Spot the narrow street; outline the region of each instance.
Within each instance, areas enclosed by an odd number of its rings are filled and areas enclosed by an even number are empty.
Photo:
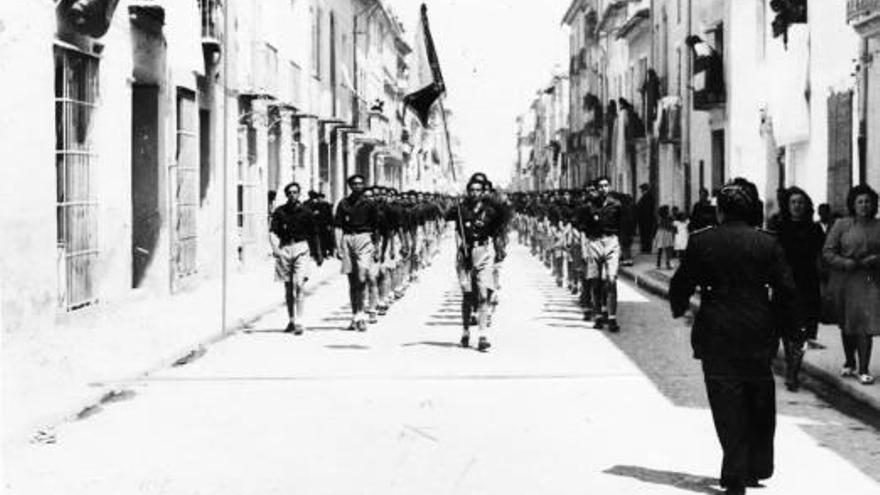
[[[271,314],[246,331],[209,348],[202,358],[128,385],[129,394],[89,416],[58,428],[57,444],[31,446],[7,460],[5,488],[9,494],[411,494],[415,493],[526,494],[630,494],[721,493],[716,484],[720,455],[697,363],[690,358],[687,322],[671,320],[665,302],[621,282],[621,333],[613,336],[584,324],[574,297],[556,286],[547,271],[523,247],[514,244],[504,270],[501,298],[490,334],[494,346],[487,355],[458,347],[460,298],[452,267],[450,240],[432,265],[380,322],[364,333],[342,331],[348,321],[345,281],[338,276],[309,299],[308,331],[302,338],[282,333],[284,313]],[[789,393],[778,387],[777,473],[761,494],[829,493],[872,494],[880,493],[880,436],[871,427],[835,410],[809,392]]]

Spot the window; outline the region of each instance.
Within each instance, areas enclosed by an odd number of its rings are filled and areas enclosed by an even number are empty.
[[[54,50],[55,64],[56,191],[56,210],[57,214],[56,233],[59,262],[59,306],[69,311],[95,303],[97,298],[95,282],[99,252],[98,243],[98,204],[94,178],[96,159],[93,146],[91,124],[98,97],[98,59],[90,55],[56,46]]]

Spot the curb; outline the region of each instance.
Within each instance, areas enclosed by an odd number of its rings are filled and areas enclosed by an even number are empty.
[[[837,375],[804,359],[801,371],[815,381],[804,381],[801,386],[820,396],[827,395],[827,387],[847,396],[859,404],[873,409],[876,413],[880,415],[880,400],[860,390],[861,385],[853,381],[846,381]],[[620,273],[627,279],[634,282],[636,286],[654,295],[668,299],[669,290],[667,285],[650,277],[642,276],[630,268],[621,266]],[[784,375],[784,359],[778,356],[774,361],[774,371],[780,375]],[[699,302],[696,296],[691,301],[691,309],[695,311],[699,309]]]
[[[209,335],[177,351],[169,353],[154,364],[135,374],[124,378],[110,381],[87,383],[87,387],[95,387],[96,391],[77,403],[68,408],[72,412],[60,413],[44,422],[42,426],[35,426],[32,430],[10,435],[12,439],[19,438],[36,444],[54,444],[57,440],[55,430],[63,424],[86,418],[101,411],[103,405],[124,400],[135,395],[129,386],[131,383],[141,381],[158,371],[169,368],[188,364],[203,356],[210,347],[240,333],[268,314],[284,307],[284,302],[274,302],[233,319],[225,329]],[[332,269],[329,274],[312,285],[306,291],[306,295],[311,295],[320,288],[330,283],[338,274],[338,270]]]

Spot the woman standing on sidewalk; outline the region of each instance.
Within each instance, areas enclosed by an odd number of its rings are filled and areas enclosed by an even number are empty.
[[[859,185],[850,189],[847,199],[847,204],[850,216],[836,221],[829,232],[823,248],[823,257],[832,270],[829,288],[833,294],[843,341],[845,360],[841,373],[844,377],[858,377],[859,382],[868,386],[876,381],[869,371],[873,337],[880,334],[880,258],[880,221],[876,217],[878,210],[878,194],[868,185]]]
[[[778,226],[778,238],[791,268],[798,295],[798,328],[792,328],[790,334],[797,336],[793,339],[784,338],[783,343],[786,361],[786,372],[785,385],[791,391],[796,391],[799,387],[799,375],[804,353],[804,346],[807,341],[816,339],[819,319],[819,310],[821,306],[819,264],[825,237],[820,225],[813,220],[814,211],[812,200],[805,191],[797,187],[790,187],[780,194],[780,220]],[[792,325],[794,322],[780,322],[784,325]]]
[[[668,205],[663,205],[658,210],[658,216],[657,229],[653,241],[653,249],[657,256],[656,264],[656,268],[660,269],[663,256],[665,253],[666,259],[665,269],[672,269],[671,262],[671,258],[674,246],[674,240],[675,230],[673,224],[673,220],[670,214],[670,210]]]

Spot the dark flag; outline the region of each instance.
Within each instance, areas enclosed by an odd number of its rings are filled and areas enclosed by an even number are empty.
[[[426,4],[422,4],[421,8],[420,29],[416,31],[415,46],[416,57],[414,65],[414,78],[412,82],[412,91],[404,97],[404,105],[409,108],[415,113],[423,127],[428,127],[432,106],[446,90],[428,21]]]

